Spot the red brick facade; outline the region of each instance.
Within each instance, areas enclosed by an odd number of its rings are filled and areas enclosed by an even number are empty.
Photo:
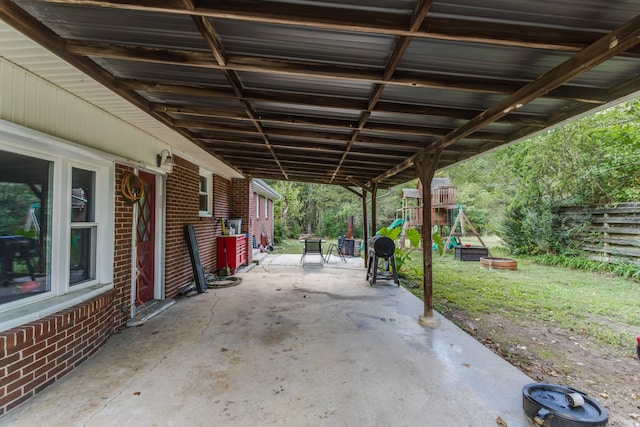
[[[252,250],[251,239],[254,234],[254,226],[251,213],[255,208],[253,204],[252,189],[252,181],[249,179],[235,179],[231,181],[230,204],[230,217],[242,219],[242,228],[239,234],[247,234],[249,237],[247,243],[247,263],[252,263]]]
[[[175,164],[172,173],[167,176],[166,185],[165,273],[165,298],[171,298],[175,296],[181,287],[190,282],[193,276],[184,231],[184,225],[193,224],[196,230],[199,246],[202,239],[198,234],[200,218],[198,214],[199,170],[197,166],[174,155]],[[208,263],[205,250],[201,250],[201,260],[205,270]],[[206,221],[209,226],[211,221]]]
[[[165,298],[173,298],[183,286],[189,284],[193,279],[192,267],[185,238],[184,229],[186,225],[192,224],[195,229],[201,263],[205,272],[217,272],[216,247],[216,236],[222,234],[220,218],[228,218],[230,202],[229,198],[230,182],[216,175],[212,176],[213,192],[213,217],[199,217],[199,167],[174,155],[175,164],[173,172],[167,176],[166,191],[166,228],[165,267]]]
[[[47,317],[0,333],[0,416],[31,397],[71,371],[98,350],[115,331],[124,328],[129,319],[132,282],[132,266],[134,206],[121,197],[119,185],[125,174],[134,172],[130,166],[116,165],[115,174],[116,195],[115,200],[113,280],[114,288],[92,299]],[[165,268],[165,298],[174,298],[181,287],[191,282],[193,277],[184,231],[185,224],[194,224],[204,271],[216,271],[216,236],[221,235],[220,218],[239,217],[243,219],[242,233],[254,234],[250,212],[254,212],[251,181],[243,179],[230,181],[218,176],[212,176],[213,200],[213,217],[200,217],[199,212],[199,167],[174,155],[175,166],[166,179]],[[251,262],[250,243],[247,262]]]
[[[4,332],[0,336],[0,345],[3,349],[0,365],[0,377],[2,381],[0,388],[0,415],[28,399],[68,373],[97,351],[113,332],[113,290],[91,300],[53,315]]]
[[[134,173],[133,169],[129,167],[121,165],[116,165],[115,183],[116,187],[114,229],[114,255],[113,278],[115,291],[114,294],[114,328],[119,329],[124,327],[128,319],[131,294],[130,290],[132,278],[132,253],[133,249],[132,232],[132,227],[134,211],[134,205],[128,202],[119,195],[119,184],[127,173]]]
[[[257,193],[254,193],[252,197],[254,200],[253,214],[254,218],[254,228],[256,240],[258,245],[262,244],[265,247],[269,240],[273,240],[273,226],[274,222],[273,215],[273,201],[264,196]],[[262,236],[264,236],[264,242]]]

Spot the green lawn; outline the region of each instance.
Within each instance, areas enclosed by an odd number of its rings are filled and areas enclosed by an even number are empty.
[[[302,254],[304,247],[304,242],[296,239],[287,239],[274,245],[274,253],[287,254]],[[329,246],[329,244],[333,243],[337,244],[337,239],[333,240],[329,239],[323,242],[323,253]]]
[[[518,271],[500,271],[481,269],[478,262],[455,260],[453,254],[447,253],[443,259],[434,253],[433,274],[433,288],[434,308],[445,315],[450,311],[463,310],[473,315],[496,313],[515,322],[525,319],[529,321],[551,322],[555,325],[592,339],[597,343],[611,345],[618,348],[628,348],[634,337],[640,333],[640,283],[588,272],[559,267],[551,267],[537,264],[525,257],[517,257]],[[413,253],[410,268],[417,273],[409,287],[411,291],[422,299],[422,287],[421,280],[422,262],[421,253]],[[508,256],[501,248],[492,248],[492,256]]]

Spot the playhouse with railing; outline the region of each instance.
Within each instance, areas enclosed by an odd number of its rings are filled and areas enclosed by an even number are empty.
[[[456,199],[456,189],[448,178],[434,178],[431,183],[431,226],[438,225],[442,231],[451,226],[455,222],[456,211],[458,207]],[[417,188],[408,188],[402,189],[402,207],[398,209],[396,217],[402,220],[404,228],[415,228],[419,229],[422,225],[422,211],[423,207],[422,196],[422,186],[419,180]]]

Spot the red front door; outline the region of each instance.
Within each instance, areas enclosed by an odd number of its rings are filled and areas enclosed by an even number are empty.
[[[154,299],[155,241],[155,175],[140,171],[139,175],[144,184],[144,195],[140,200],[138,208],[137,233],[137,257],[136,306]]]

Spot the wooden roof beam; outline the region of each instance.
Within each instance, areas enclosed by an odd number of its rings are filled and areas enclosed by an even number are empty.
[[[299,105],[311,105],[321,108],[353,110],[362,110],[367,108],[366,102],[355,99],[316,95],[283,93],[272,91],[265,91],[245,90],[243,99],[251,101]],[[126,87],[132,90],[146,92],[173,93],[186,96],[219,98],[226,99],[237,99],[233,91],[194,85],[165,84],[128,80],[119,80],[117,85]],[[481,111],[438,106],[426,106],[393,102],[378,101],[373,112],[454,118],[467,120],[477,116]],[[164,104],[153,104],[155,111],[193,115],[228,117],[241,119],[245,116],[239,111],[231,114],[228,109],[219,109],[207,107],[168,105]],[[498,122],[515,124],[544,126],[546,122],[544,118],[530,114],[522,114],[513,112],[498,120]],[[265,117],[264,113],[260,116]]]
[[[509,96],[450,133],[425,150],[430,151],[435,151],[454,144],[462,138],[475,132],[505,115],[521,107],[547,92],[571,80],[621,52],[636,46],[640,43],[640,16],[639,14],[618,28],[579,52],[571,58],[555,67]],[[374,179],[373,182],[381,182],[409,167],[415,165],[416,159],[423,153],[417,153]]]
[[[352,145],[358,138],[361,129],[363,129],[371,115],[384,90],[385,85],[377,83],[374,87],[369,99],[367,110],[361,112],[358,128],[354,131],[341,159],[333,173],[331,181],[333,181],[339,172],[342,164],[348,155]],[[400,36],[397,41],[387,62],[383,76],[385,82],[391,80],[403,56],[411,41],[411,37],[407,36]],[[427,13],[434,0],[418,0],[412,14],[409,29],[414,34],[425,19]]]
[[[601,37],[600,32],[546,28],[523,24],[511,24],[495,22],[487,23],[464,19],[446,18],[434,16],[424,20],[417,31],[413,32],[410,11],[399,11],[395,13],[366,11],[360,10],[357,14],[344,13],[344,9],[319,6],[300,5],[291,3],[263,2],[252,0],[238,0],[222,2],[215,0],[198,0],[195,11],[185,6],[182,0],[164,0],[151,2],[146,0],[43,0],[52,3],[56,3],[166,13],[182,14],[241,21],[298,26],[312,28],[386,35],[450,40],[507,46],[514,46],[572,52],[576,52],[593,43]],[[640,56],[638,49],[631,49],[618,54],[636,57]]]
[[[207,53],[191,51],[134,46],[127,46],[85,41],[67,40],[64,49],[69,53],[80,56],[89,56],[174,65],[199,67],[240,72],[254,72],[300,76],[337,80],[355,81],[376,84],[384,84],[415,87],[434,88],[472,92],[508,95],[521,87],[521,82],[498,79],[446,75],[442,74],[403,71],[395,73],[393,78],[386,81],[383,78],[383,72],[373,71],[366,67],[346,66],[305,61],[290,61],[278,59],[251,57],[228,57],[226,66],[222,66]],[[592,103],[604,103],[607,95],[606,91],[590,88],[576,88],[568,87],[557,89],[557,94],[550,90],[544,94],[546,96]]]

